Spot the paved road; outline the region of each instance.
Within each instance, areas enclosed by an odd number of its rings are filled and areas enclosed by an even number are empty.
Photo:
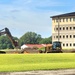
[[[44,71],[33,71],[21,72],[10,72],[6,73],[8,72],[4,73],[0,73],[0,75],[75,75],[75,69],[68,69],[66,70],[56,70]]]

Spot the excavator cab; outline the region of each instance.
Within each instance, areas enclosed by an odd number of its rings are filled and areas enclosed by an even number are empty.
[[[61,50],[62,46],[61,48],[61,42],[57,41],[55,41],[54,43],[53,41],[52,50]]]
[[[55,41],[55,43],[54,41],[52,45],[47,45],[45,48],[45,52],[48,53],[62,53],[62,51],[61,42],[57,41]]]

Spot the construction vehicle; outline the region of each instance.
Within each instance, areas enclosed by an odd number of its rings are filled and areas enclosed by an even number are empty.
[[[18,45],[18,41],[13,39],[13,37],[10,32],[8,28],[3,28],[5,29],[0,30],[0,36],[6,34],[15,48],[16,48],[20,45]]]
[[[45,52],[48,53],[62,53],[62,51],[61,42],[57,41],[55,41],[55,43],[54,41],[52,45],[47,45],[45,48]]]
[[[18,41],[13,39],[13,37],[10,32],[8,28],[3,28],[5,29],[0,30],[0,36],[6,34],[10,40],[13,45],[15,49],[18,49],[19,47]]]
[[[46,45],[44,53],[58,53],[62,52],[61,42],[57,41],[55,41],[55,43],[54,41],[52,45]],[[18,41],[13,39],[13,37],[10,32],[8,28],[3,28],[5,29],[0,30],[0,36],[6,34],[10,40],[13,45],[15,49],[19,49],[19,46]],[[18,51],[13,50],[12,52],[23,53],[24,53],[24,50],[19,50],[21,51],[16,50]],[[5,51],[0,51],[0,53],[5,53]]]

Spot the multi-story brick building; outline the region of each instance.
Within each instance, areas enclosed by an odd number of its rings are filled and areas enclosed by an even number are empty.
[[[55,42],[53,41],[58,41],[62,42],[62,48],[65,49],[75,49],[75,12],[71,12],[73,13],[68,13],[54,16],[50,17],[52,18],[52,41]]]

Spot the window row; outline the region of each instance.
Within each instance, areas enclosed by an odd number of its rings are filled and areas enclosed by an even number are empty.
[[[63,47],[64,47],[68,46],[66,47],[71,46],[69,47],[74,46],[75,46],[75,43],[71,44],[73,43],[67,44],[69,43],[64,44],[66,43],[63,43]]]
[[[63,39],[66,38],[75,38],[75,35],[63,35],[61,36],[60,34],[59,38],[61,39],[62,37]],[[54,36],[54,40],[56,38],[57,40],[58,36]]]
[[[71,18],[65,18],[53,19],[54,21],[54,23],[59,21],[60,22],[70,22],[74,21],[75,23],[75,17]]]
[[[59,27],[59,30],[75,30],[75,26],[73,27]],[[57,31],[58,31],[58,27],[55,27],[54,30]]]

